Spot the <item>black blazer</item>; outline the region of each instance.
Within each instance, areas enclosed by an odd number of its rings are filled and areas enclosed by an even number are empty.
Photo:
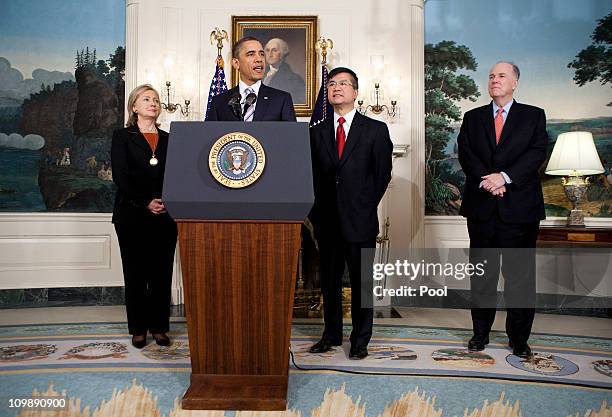
[[[548,140],[546,129],[546,118],[543,109],[519,103],[514,101],[506,118],[498,146],[495,142],[495,130],[492,104],[473,109],[465,114],[458,138],[458,155],[461,166],[466,176],[466,181],[460,214],[469,219],[488,220],[497,209],[501,219],[506,222],[519,223],[533,222],[545,219],[545,211],[542,190],[538,171],[545,160]],[[479,187],[483,175],[504,171],[511,178],[512,184],[506,184],[506,192],[503,197],[497,197]]]
[[[289,93],[273,88],[261,84],[252,121],[296,121],[292,99]],[[237,86],[227,91],[214,97],[212,101],[210,110],[205,121],[241,121],[232,112],[228,104],[231,97],[239,90]]]
[[[158,161],[157,166],[151,166],[149,162],[152,155],[152,151],[146,139],[139,130],[137,126],[132,126],[117,130],[113,133],[111,149],[111,160],[113,180],[117,187],[112,223],[129,223],[146,221],[154,217],[169,218],[167,213],[154,215],[146,208],[153,198],[161,198],[168,143],[168,133],[158,129],[159,139],[155,154]]]
[[[383,196],[391,177],[393,147],[386,124],[362,115],[357,112],[354,116],[341,160],[337,154],[333,117],[329,117],[326,121],[310,129],[315,201],[310,217],[318,239],[323,239],[337,233],[339,223],[343,239],[348,242],[362,242],[376,237],[379,232],[377,207]]]

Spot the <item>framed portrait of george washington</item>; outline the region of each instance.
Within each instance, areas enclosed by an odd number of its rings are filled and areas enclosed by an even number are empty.
[[[316,57],[315,44],[317,37],[317,16],[232,16],[232,45],[245,36],[251,36],[257,38],[262,43],[266,57],[265,73],[262,83],[271,87],[286,91],[292,95],[296,116],[311,116],[316,98]],[[232,67],[232,87],[239,83],[239,72]]]

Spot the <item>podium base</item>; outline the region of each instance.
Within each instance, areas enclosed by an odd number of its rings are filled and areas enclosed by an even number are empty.
[[[262,411],[285,411],[287,407],[287,392],[288,376],[228,375],[215,375],[191,374],[191,384],[182,399],[182,409],[187,410],[239,410]]]

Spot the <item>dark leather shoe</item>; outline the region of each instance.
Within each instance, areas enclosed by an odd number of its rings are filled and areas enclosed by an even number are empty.
[[[156,343],[161,346],[169,346],[171,343],[169,337],[164,333],[153,333],[152,335],[155,340]]]
[[[310,347],[309,352],[312,353],[324,353],[329,351],[333,349],[334,346],[341,346],[341,343],[334,343],[330,340],[326,338],[323,338],[320,340],[312,346]]]
[[[367,346],[352,346],[350,350],[349,357],[349,359],[355,360],[359,360],[363,359],[368,356],[368,353]]]
[[[525,359],[527,359],[532,356],[532,351],[528,344],[525,343],[525,344],[513,346],[513,355]]]
[[[132,338],[132,342],[131,340],[132,345],[138,349],[141,349],[146,346],[146,335],[133,335]]]
[[[468,350],[471,351],[481,351],[485,349],[485,347],[489,342],[489,338],[488,336],[484,337],[474,336],[469,340],[468,345]]]

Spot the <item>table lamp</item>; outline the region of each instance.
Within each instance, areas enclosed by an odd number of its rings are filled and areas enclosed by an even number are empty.
[[[573,207],[568,217],[567,226],[584,226],[584,214],[579,208],[579,204],[583,199],[586,193],[589,182],[587,176],[601,174],[604,170],[596,149],[591,132],[573,131],[560,134],[555,144],[545,172],[546,174],[563,176],[562,182],[566,196],[572,203]]]

